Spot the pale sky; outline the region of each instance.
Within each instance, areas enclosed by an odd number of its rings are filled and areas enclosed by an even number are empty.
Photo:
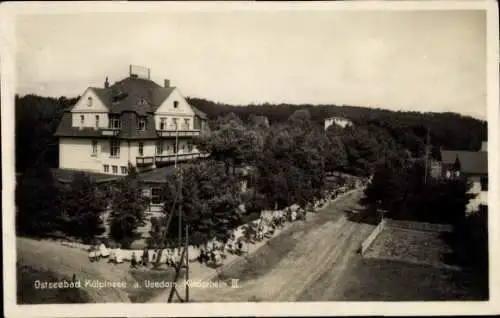
[[[128,75],[128,64],[136,64],[150,67],[152,79],[162,86],[165,77],[186,96],[203,98],[231,104],[280,103],[342,104],[384,108],[394,110],[451,111],[486,119],[486,15],[484,11],[302,11],[252,11],[132,13],[94,13],[67,15],[35,15],[19,19],[17,25],[18,56],[18,94],[32,93],[48,96],[77,96],[90,86],[102,87],[106,74],[113,83]]]

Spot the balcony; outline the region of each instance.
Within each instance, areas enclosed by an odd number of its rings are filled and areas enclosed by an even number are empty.
[[[136,165],[139,167],[144,167],[153,165],[155,161],[155,157],[153,156],[141,156],[136,158]]]
[[[120,132],[120,129],[118,128],[102,128],[101,131],[103,136],[118,136]]]
[[[200,130],[174,130],[176,129],[172,130],[168,129],[170,130],[157,130],[157,134],[161,137],[177,137],[175,136],[182,137],[192,137],[199,136],[200,134]]]
[[[177,158],[177,162],[187,161],[190,160],[198,158],[203,158],[208,156],[208,154],[200,153],[189,153],[185,154],[159,155],[155,156],[155,162],[158,166],[158,164],[163,164],[174,163],[176,160],[176,156]]]

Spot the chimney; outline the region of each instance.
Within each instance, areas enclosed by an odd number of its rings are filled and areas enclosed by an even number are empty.
[[[104,87],[107,88],[109,87],[109,83],[108,78],[106,75],[105,84],[104,82]]]
[[[166,88],[170,87],[170,80],[169,79],[165,79],[164,82],[164,87]]]

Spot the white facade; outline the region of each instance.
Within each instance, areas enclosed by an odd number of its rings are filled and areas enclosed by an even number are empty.
[[[194,116],[195,114],[191,107],[180,93],[178,89],[175,89],[155,112],[155,124],[157,130],[175,130],[177,126],[179,130],[193,130]]]
[[[137,157],[174,156],[175,154],[174,150],[175,138],[167,139],[137,141],[119,140],[119,153],[115,156],[110,156],[111,141],[107,139],[77,138],[61,137],[59,143],[59,162],[60,168],[66,169],[87,171],[117,175],[127,175],[126,168],[129,162],[135,166]],[[178,140],[178,155],[189,154],[197,154],[200,152],[193,146],[190,148],[187,140]],[[161,143],[163,147],[156,145]],[[142,147],[142,154],[139,152]],[[163,150],[160,154],[159,150]]]
[[[107,128],[109,123],[108,122],[108,109],[99,98],[92,89],[88,88],[84,93],[75,105],[72,110],[72,127],[85,128]]]
[[[475,195],[475,197],[470,200],[468,204],[466,209],[467,213],[468,214],[479,211],[478,210],[480,205],[488,205],[488,191],[486,191],[482,189],[480,180],[477,178],[470,178],[472,185],[471,190],[470,188],[469,193]]]
[[[324,129],[326,130],[331,126],[335,124],[336,125],[340,127],[344,128],[348,126],[352,125],[352,121],[349,120],[344,118],[338,117],[330,117],[332,118],[325,119],[325,125]]]
[[[199,134],[199,129],[194,129],[195,117],[194,111],[177,89],[173,89],[168,96],[156,110],[154,116],[154,129],[159,132],[163,131],[167,134],[155,139],[147,138],[142,139],[136,138],[114,138],[100,133],[104,130],[109,130],[109,111],[94,89],[89,87],[71,110],[71,128],[76,129],[75,138],[64,135],[59,137],[59,167],[63,169],[79,170],[116,175],[126,175],[129,162],[140,170],[154,168],[157,159],[163,159],[157,156],[173,156],[160,163],[173,162],[176,155],[200,154],[198,150],[189,143],[191,139]],[[176,137],[175,130],[190,133]],[[140,160],[152,161],[152,164],[146,164]],[[78,134],[78,130],[82,130],[82,135]],[[84,135],[83,131],[92,133]],[[177,153],[174,151],[177,142]]]

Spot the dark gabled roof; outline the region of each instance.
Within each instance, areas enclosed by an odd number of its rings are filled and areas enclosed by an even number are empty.
[[[208,116],[206,114],[195,107],[193,106],[191,106],[196,116],[200,117],[202,119],[208,119]]]
[[[442,163],[446,165],[453,165],[458,158],[460,165],[460,169],[462,173],[469,174],[488,174],[488,153],[484,151],[475,152],[471,151],[444,150],[441,150],[441,155]]]
[[[91,87],[105,105],[109,108],[111,113],[120,114],[125,111],[132,111],[142,115],[149,113],[155,112],[168,97],[176,88],[174,87],[163,87],[151,80],[140,78],[129,77],[117,82],[108,88],[99,88]],[[208,118],[206,114],[202,112],[195,107],[191,105],[196,115],[204,119]],[[139,103],[143,98],[146,102],[146,104]]]
[[[139,174],[139,178],[141,182],[146,183],[166,183],[167,181],[167,177],[174,175],[177,170],[178,169],[186,165],[188,163],[177,164],[177,168],[173,165],[168,166],[160,168],[153,169],[148,171],[142,172]]]
[[[144,115],[149,112],[154,112],[166,99],[175,89],[175,87],[163,87],[148,79],[128,77],[118,82],[106,89],[102,89],[100,94],[108,98],[106,105],[110,108],[110,112],[119,114],[125,111],[134,111],[141,115]],[[113,97],[118,97],[123,93],[123,97],[113,101]],[[139,104],[140,99],[146,100],[146,104]]]
[[[153,139],[158,137],[155,130],[153,114],[176,88],[174,87],[163,87],[150,80],[141,78],[129,77],[115,83],[111,86],[107,88],[101,88],[89,87],[106,106],[111,114],[115,114],[120,116],[122,120],[122,128],[118,137],[125,139]],[[70,112],[64,114],[55,135],[61,137],[101,137],[103,133],[99,130],[94,128],[81,128],[72,126],[72,117]],[[138,131],[136,123],[131,113],[135,113],[140,116],[147,117],[147,126],[145,131]],[[195,115],[203,119],[208,119],[207,115],[191,105]]]
[[[72,170],[70,169],[63,169],[57,168],[59,169],[51,169],[54,179],[59,182],[64,183],[70,183],[72,180],[75,173],[83,173],[87,174],[90,178],[92,182],[100,183],[105,182],[113,181],[123,177],[121,176],[109,175],[107,174],[92,172]]]

